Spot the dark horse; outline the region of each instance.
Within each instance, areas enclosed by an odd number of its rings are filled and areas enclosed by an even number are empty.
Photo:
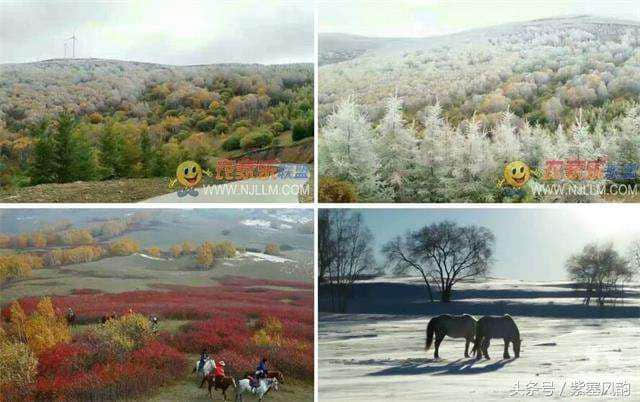
[[[205,376],[204,380],[206,380],[208,385],[208,389],[210,397],[212,398],[212,387],[215,390],[221,389],[222,391],[225,402],[227,400],[226,391],[231,385],[234,388],[236,388],[236,383],[233,377],[229,376],[219,377],[221,376],[215,377],[212,373]]]
[[[110,313],[112,314],[107,315],[103,315],[101,319],[101,323],[104,324],[108,321],[112,319],[116,319],[117,317],[115,312]]]
[[[68,324],[70,325],[74,323],[76,318],[76,315],[74,311],[70,308],[69,308],[66,315],[66,319]]]
[[[519,331],[512,317],[507,314],[501,317],[493,316],[485,316],[478,320],[476,328],[476,336],[475,341],[477,352],[477,359],[480,359],[483,354],[486,359],[490,359],[488,352],[488,348],[490,344],[490,339],[494,338],[502,338],[504,342],[504,348],[503,359],[510,359],[508,348],[510,341],[513,345],[514,353],[517,359],[520,355],[520,351],[521,341]]]
[[[456,316],[445,314],[434,317],[430,320],[426,329],[426,337],[425,350],[429,350],[435,333],[435,347],[434,358],[439,359],[439,347],[443,339],[447,336],[454,338],[465,338],[466,340],[464,357],[469,357],[468,349],[470,343],[474,341],[475,330],[476,326],[476,320],[471,316],[467,314]],[[476,342],[472,350],[472,354],[477,346]]]

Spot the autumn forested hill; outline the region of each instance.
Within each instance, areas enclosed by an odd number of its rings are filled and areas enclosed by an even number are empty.
[[[57,59],[32,63],[0,65],[0,184],[4,187],[18,187],[44,183],[57,183],[124,178],[173,176],[178,163],[191,158],[206,167],[214,167],[216,158],[237,156],[247,151],[275,147],[288,147],[313,134],[313,66],[309,64],[276,65],[236,64],[189,66],[172,66],[124,61],[95,59]]]

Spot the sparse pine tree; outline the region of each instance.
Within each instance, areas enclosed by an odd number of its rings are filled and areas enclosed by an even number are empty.
[[[142,171],[142,177],[151,177],[152,173],[154,161],[154,153],[152,147],[151,140],[147,130],[144,130],[141,137],[140,144],[141,153]]]
[[[30,171],[31,182],[34,184],[49,183],[53,183],[57,181],[57,166],[54,154],[55,145],[54,140],[49,130],[48,122],[42,120],[34,129],[32,134],[36,139],[33,155],[34,159]]]
[[[56,132],[54,136],[53,157],[55,160],[57,182],[64,183],[74,180],[76,172],[74,172],[75,144],[74,145],[73,131],[75,124],[75,117],[70,113],[66,111],[58,115]]]
[[[123,146],[122,139],[112,123],[108,123],[105,127],[104,132],[100,138],[99,147],[100,152],[99,157],[101,172],[101,176],[104,178],[116,178],[122,170],[122,153]]]

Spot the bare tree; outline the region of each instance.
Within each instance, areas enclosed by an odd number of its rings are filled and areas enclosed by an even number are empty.
[[[318,254],[318,264],[319,268],[318,277],[318,282],[321,283],[325,281],[327,272],[333,261],[334,257],[333,253],[335,248],[330,245],[333,238],[333,226],[331,210],[327,209],[320,209],[318,213],[318,249],[323,251]]]
[[[621,256],[613,247],[612,243],[599,244],[591,243],[585,246],[582,251],[573,255],[566,261],[565,265],[571,279],[585,289],[585,295],[583,301],[584,305],[590,305],[591,298],[595,297],[599,306],[604,306],[608,299],[615,304],[615,300],[623,297],[623,285],[632,278],[634,273],[627,259]]]
[[[351,294],[353,284],[362,272],[373,266],[373,255],[371,244],[373,237],[370,231],[363,223],[361,214],[342,209],[321,210],[322,217],[319,221],[319,247],[321,274],[329,283],[330,294],[333,311],[342,312],[346,311],[347,302]],[[327,228],[321,228],[326,225],[330,226]]]
[[[489,269],[495,237],[488,228],[473,225],[461,226],[454,222],[446,221],[426,226],[416,231],[409,231],[402,237],[397,237],[386,244],[382,250],[390,264],[394,264],[394,272],[403,273],[413,268],[420,273],[425,283],[429,299],[433,302],[432,283],[438,288],[442,302],[450,302],[454,285],[464,279],[486,275]]]

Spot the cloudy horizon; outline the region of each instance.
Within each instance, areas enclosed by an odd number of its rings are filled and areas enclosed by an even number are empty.
[[[269,64],[310,63],[314,60],[314,22],[312,0],[259,1],[255,0],[209,2],[202,0],[184,0],[177,6],[169,0],[156,1],[140,0],[108,2],[94,0],[86,2],[45,0],[37,1],[0,0],[0,63],[21,63],[63,58],[67,43],[67,57],[71,57],[72,45],[71,36],[76,35],[76,58],[101,58],[174,65],[189,65],[223,63],[252,63]]]
[[[640,8],[635,0],[523,0],[506,2],[497,0],[479,2],[466,0],[399,0],[392,2],[384,0],[318,0],[318,33],[336,33],[385,38],[420,38],[450,34],[509,23],[530,21],[535,19],[582,15],[588,15],[629,20],[640,21]]]

